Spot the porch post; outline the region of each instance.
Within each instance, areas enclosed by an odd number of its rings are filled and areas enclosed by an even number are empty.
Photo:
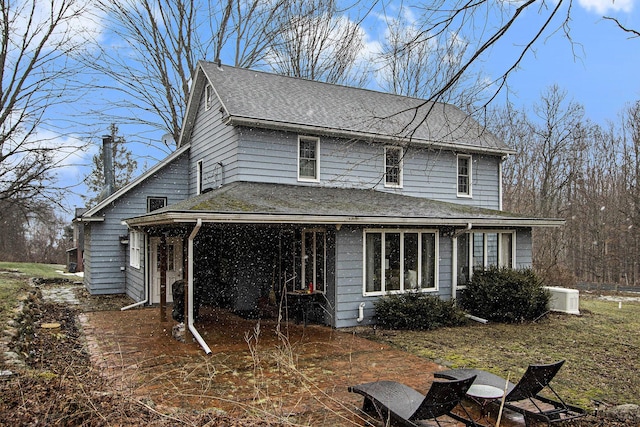
[[[160,322],[166,322],[167,320],[166,313],[167,297],[166,293],[167,289],[167,244],[166,235],[162,234],[160,238],[159,250],[160,260],[160,267],[159,265],[160,273]]]
[[[184,313],[185,325],[187,325],[189,321],[189,286],[190,286],[188,278],[189,276],[189,258],[190,254],[188,248],[188,242],[189,244],[188,236],[183,237],[183,265],[184,301]],[[185,327],[185,338],[186,340],[191,333],[188,327]]]

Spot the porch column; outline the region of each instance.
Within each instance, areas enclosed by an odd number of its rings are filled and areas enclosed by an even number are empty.
[[[162,234],[160,238],[160,243],[158,248],[160,257],[160,267],[159,265],[160,273],[160,322],[166,322],[167,320],[166,312],[167,298],[166,292],[167,290],[167,244],[166,235]]]
[[[188,281],[189,273],[189,259],[188,242],[189,244],[188,236],[183,237],[183,269],[184,295],[184,320],[185,325],[188,325],[189,319],[189,279]],[[189,336],[192,335],[188,327],[185,327],[185,340],[188,340]]]

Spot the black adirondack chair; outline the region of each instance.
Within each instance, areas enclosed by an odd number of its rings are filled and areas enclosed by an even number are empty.
[[[505,407],[521,414],[525,417],[525,421],[528,426],[532,420],[545,422],[549,425],[581,417],[586,415],[586,411],[578,407],[567,404],[549,384],[564,364],[563,360],[552,364],[530,365],[520,380],[514,384],[497,375],[479,369],[457,369],[438,372],[434,375],[439,378],[454,379],[467,378],[475,375],[475,384],[485,384],[500,388],[504,390],[506,385]],[[548,398],[539,394],[545,388],[551,391],[555,399]]]
[[[470,419],[468,411],[461,406],[466,418],[451,411],[458,405],[473,382],[475,377],[449,381],[437,381],[433,382],[426,396],[410,387],[396,381],[381,381],[366,383],[349,387],[348,391],[364,395],[363,412],[378,417],[385,423],[390,422],[396,425],[415,427],[433,424],[440,426],[441,422],[453,419],[463,423],[467,426],[481,426]]]

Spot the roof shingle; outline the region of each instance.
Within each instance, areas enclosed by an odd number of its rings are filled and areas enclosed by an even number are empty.
[[[301,127],[315,129],[319,132],[357,136],[364,138],[382,137],[422,143],[451,145],[471,149],[475,148],[503,153],[513,152],[506,144],[457,107],[449,104],[428,102],[424,100],[370,90],[337,85],[222,65],[210,62],[199,62],[202,70],[213,87],[231,120],[238,120],[291,128]]]

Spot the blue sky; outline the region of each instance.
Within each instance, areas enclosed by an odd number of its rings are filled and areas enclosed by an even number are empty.
[[[572,11],[571,34],[573,44],[560,32],[554,34],[537,45],[534,54],[528,55],[521,67],[511,78],[510,87],[515,93],[509,97],[516,105],[529,107],[540,99],[540,94],[544,89],[556,84],[567,92],[568,97],[585,106],[585,117],[599,124],[604,124],[609,120],[616,121],[621,110],[629,103],[640,99],[640,80],[637,75],[640,64],[640,38],[631,39],[629,35],[618,28],[613,21],[603,19],[602,16],[615,16],[623,25],[640,30],[640,13],[635,7],[634,0],[624,4],[615,3],[626,9],[616,11],[606,6],[614,6],[613,1],[590,1],[591,6],[588,10],[584,5],[576,3]]]
[[[540,100],[541,92],[555,84],[566,91],[570,99],[584,105],[586,118],[596,123],[605,125],[608,120],[616,121],[620,112],[627,104],[640,99],[640,80],[637,76],[640,65],[640,38],[633,39],[617,27],[614,22],[602,19],[603,15],[616,17],[623,25],[640,30],[640,13],[636,7],[637,0],[582,0],[572,5],[570,28],[573,44],[569,42],[561,31],[545,36],[526,57],[509,81],[509,98],[517,107],[531,109],[532,105]],[[538,24],[533,9],[520,17],[516,35],[504,40],[491,51],[491,56],[483,62],[482,73],[494,78],[504,71],[505,64],[513,60],[513,56],[520,48],[518,37],[525,39]],[[73,186],[65,203],[71,214],[74,207],[84,204],[78,194],[86,191],[78,184],[88,172],[87,167],[101,142],[98,137],[91,149],[85,152],[80,152],[68,160],[69,166],[59,171],[61,184]],[[150,150],[148,146],[133,144],[132,149],[136,155],[140,156],[139,167],[154,165],[150,158],[160,159],[166,154],[159,150]],[[368,43],[374,47],[384,33],[373,25],[363,28]],[[127,138],[127,129],[122,127],[120,132]],[[148,137],[160,139],[163,135],[159,133]]]

